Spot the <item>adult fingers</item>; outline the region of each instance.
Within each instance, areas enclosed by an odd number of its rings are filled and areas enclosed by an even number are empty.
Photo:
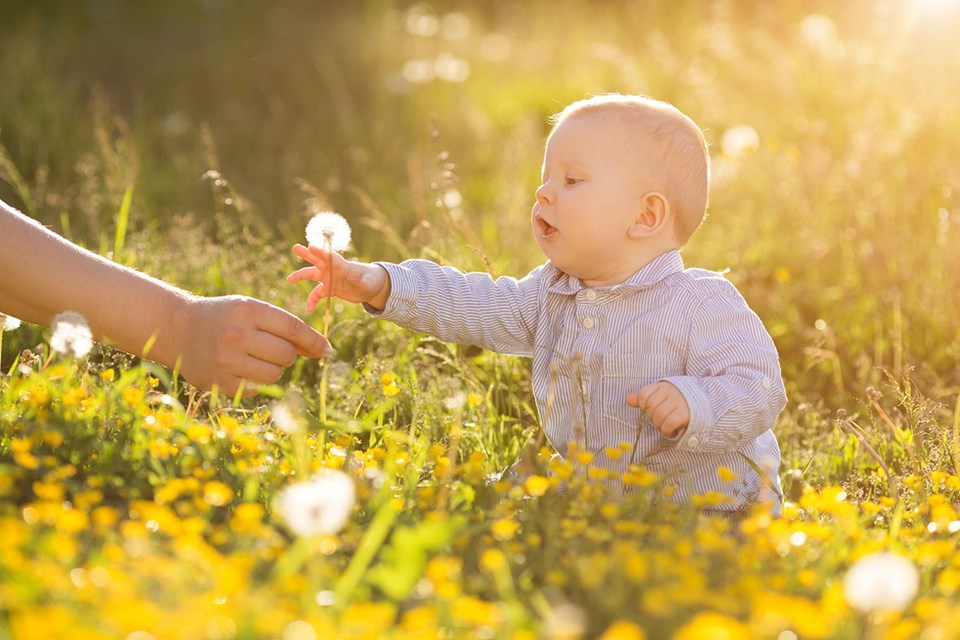
[[[278,336],[273,333],[259,329],[252,332],[245,346],[246,354],[259,360],[285,368],[291,366],[296,362],[297,354],[297,349],[290,340]]]
[[[299,354],[309,357],[318,358],[323,357],[329,347],[329,343],[323,335],[292,314],[282,309],[264,303],[264,307],[260,308],[254,319],[254,323],[258,329],[288,341]]]
[[[254,382],[254,390],[258,384],[271,384],[277,382],[283,374],[283,367],[260,359],[252,356],[247,356],[240,361],[234,373],[237,377],[245,382],[245,387]]]

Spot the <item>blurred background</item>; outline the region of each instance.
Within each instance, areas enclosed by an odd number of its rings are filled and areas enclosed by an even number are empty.
[[[674,103],[701,124],[712,146],[713,183],[709,218],[684,253],[687,264],[725,270],[766,323],[778,343],[792,400],[847,407],[868,386],[912,374],[936,400],[949,401],[960,385],[958,224],[960,219],[960,3],[955,0],[611,1],[552,0],[460,2],[178,0],[166,2],[0,0],[0,197],[70,237],[106,254],[117,248],[113,229],[125,193],[132,189],[129,236],[120,260],[202,292],[249,292],[302,312],[302,293],[281,283],[292,263],[287,246],[302,239],[303,223],[316,209],[336,209],[354,225],[353,254],[367,260],[425,256],[458,266],[520,276],[541,261],[527,222],[551,114],[572,100],[608,91],[645,93]]]

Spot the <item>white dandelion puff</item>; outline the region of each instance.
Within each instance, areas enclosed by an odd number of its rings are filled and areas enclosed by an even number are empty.
[[[333,212],[326,211],[315,214],[306,225],[306,237],[309,244],[339,252],[346,250],[350,243],[351,237],[351,228],[345,217]]]
[[[21,324],[21,320],[12,316],[0,314],[0,331],[10,331],[18,329]]]
[[[270,419],[282,432],[289,434],[293,434],[299,431],[299,421],[286,403],[278,402],[271,407]]]
[[[275,426],[285,433],[291,435],[300,431],[305,427],[301,418],[303,411],[303,402],[302,397],[295,393],[290,393],[287,397],[272,404],[270,408],[270,420]]]
[[[845,575],[843,585],[845,597],[852,607],[864,613],[875,611],[898,611],[904,609],[916,595],[919,584],[919,573],[914,564],[907,558],[899,554],[888,552],[878,552],[866,555],[855,562]]]
[[[350,516],[356,499],[356,490],[352,478],[343,472],[327,469],[326,472],[307,481],[293,484],[285,488],[278,496],[278,509],[290,530],[295,534],[302,537],[337,533],[343,528]]]
[[[52,334],[50,340],[50,346],[55,352],[80,358],[86,356],[92,348],[93,344],[92,334],[85,318],[82,314],[74,311],[65,311],[55,316],[51,324]]]
[[[760,145],[760,139],[756,130],[749,125],[743,124],[732,126],[724,132],[721,139],[721,147],[724,154],[733,158],[740,158],[758,149]]]

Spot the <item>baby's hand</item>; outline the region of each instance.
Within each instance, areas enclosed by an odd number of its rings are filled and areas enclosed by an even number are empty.
[[[366,303],[377,309],[383,309],[389,296],[391,288],[389,274],[381,266],[355,261],[348,261],[339,254],[314,245],[308,247],[298,244],[293,247],[293,253],[311,264],[296,271],[287,276],[287,282],[295,283],[307,280],[320,282],[308,295],[307,310],[313,311],[320,301],[329,295],[351,302]]]
[[[678,388],[666,381],[660,381],[643,387],[637,392],[629,394],[626,399],[628,405],[641,409],[663,435],[671,438],[678,436],[684,432],[688,426],[690,419],[690,412],[688,404],[685,398]]]

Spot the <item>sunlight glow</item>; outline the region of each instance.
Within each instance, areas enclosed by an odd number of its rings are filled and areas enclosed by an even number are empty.
[[[960,0],[914,0],[917,7],[923,11],[936,12],[948,10],[954,10],[960,7]]]

